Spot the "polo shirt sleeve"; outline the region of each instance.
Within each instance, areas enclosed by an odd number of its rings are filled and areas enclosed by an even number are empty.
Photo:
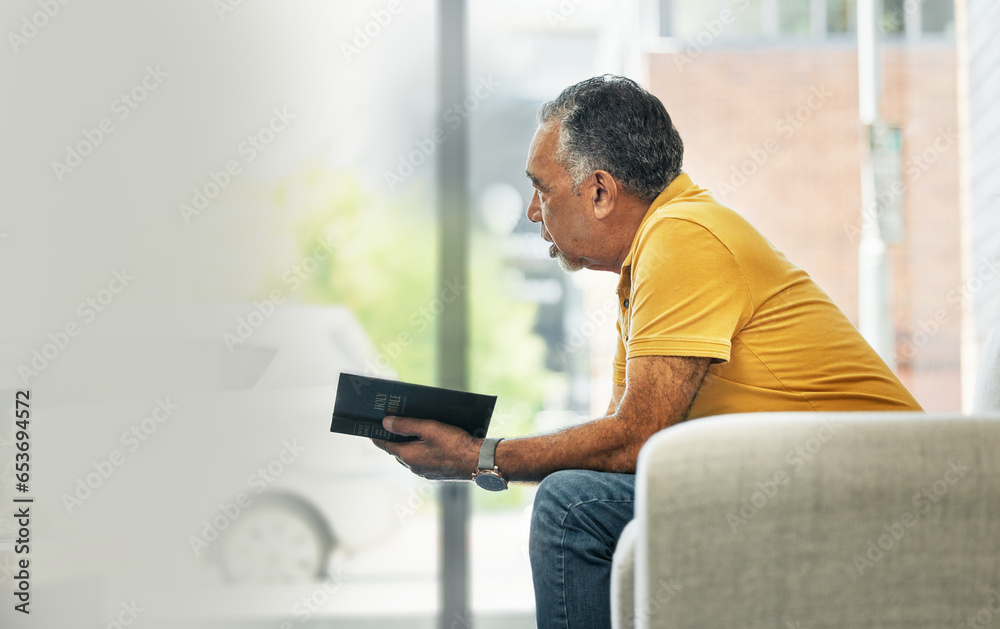
[[[621,321],[620,315],[616,325],[617,333],[617,340],[616,349],[613,361],[613,383],[616,385],[625,386],[626,364],[626,349],[623,340]]]
[[[733,252],[706,227],[684,218],[657,217],[644,229],[633,255],[631,277],[630,304],[626,314],[624,342],[627,359],[640,356],[691,356],[712,358],[714,362],[729,362],[731,341],[749,320],[754,310],[749,288]]]

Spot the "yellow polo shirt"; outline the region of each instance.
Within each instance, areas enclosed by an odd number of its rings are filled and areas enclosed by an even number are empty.
[[[707,191],[693,184],[688,175],[682,173],[652,203],[638,230],[621,271],[619,286],[618,345],[614,362],[614,382],[624,385],[626,360],[638,356],[694,356],[714,359],[687,416],[693,418],[728,413],[765,411],[922,410],[917,402],[841,311],[805,272],[794,265],[739,214],[717,203]]]

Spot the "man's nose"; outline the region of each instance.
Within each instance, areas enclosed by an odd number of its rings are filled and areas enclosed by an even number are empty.
[[[536,223],[542,221],[540,202],[538,192],[539,191],[535,190],[526,210],[526,215],[529,221]]]

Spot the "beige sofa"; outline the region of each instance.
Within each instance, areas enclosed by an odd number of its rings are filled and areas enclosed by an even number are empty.
[[[658,433],[644,446],[638,461],[635,519],[625,528],[614,557],[612,580],[612,625],[618,628],[667,628],[816,629],[1000,627],[1000,359],[1000,336],[994,334],[984,349],[973,414],[871,413],[765,413],[721,416],[688,422]]]
[[[795,414],[730,415],[685,423],[655,435],[640,454],[636,496],[636,517],[623,534],[615,555],[612,582],[613,621],[616,627],[781,628],[956,627],[973,618],[966,626],[1000,626],[1000,415],[931,415],[900,413]]]

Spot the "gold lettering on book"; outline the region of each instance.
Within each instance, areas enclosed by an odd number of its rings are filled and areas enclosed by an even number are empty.
[[[391,415],[399,414],[400,408],[401,396],[397,395],[390,395],[389,397],[388,408],[387,413]]]

